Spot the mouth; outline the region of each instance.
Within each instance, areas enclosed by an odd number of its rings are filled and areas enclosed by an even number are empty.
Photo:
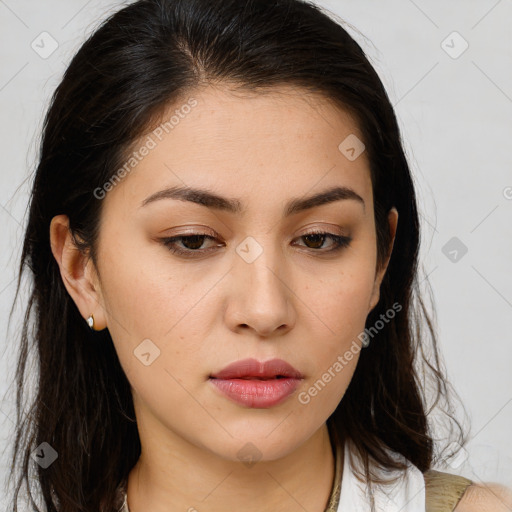
[[[274,359],[261,363],[254,359],[246,359],[231,364],[219,372],[210,375],[209,380],[221,394],[237,404],[252,408],[269,408],[284,402],[296,389],[305,376],[284,360]]]
[[[255,359],[244,359],[233,363],[227,366],[219,372],[211,374],[209,378],[218,379],[243,379],[266,380],[280,378],[290,378],[300,379],[305,378],[300,372],[287,362],[281,359],[274,359],[264,362],[260,362]]]
[[[288,378],[288,377],[281,375],[274,375],[276,376],[260,377],[248,376],[244,377],[240,377],[240,380],[268,380],[277,379]],[[218,378],[216,377],[209,377],[212,378]]]

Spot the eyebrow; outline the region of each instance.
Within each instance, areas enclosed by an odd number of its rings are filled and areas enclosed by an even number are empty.
[[[224,211],[234,214],[239,214],[243,213],[242,202],[236,198],[225,198],[205,189],[200,189],[188,187],[176,186],[159,191],[149,196],[141,203],[140,208],[159,200],[166,199],[172,199],[191,202],[197,204],[213,209]],[[312,208],[342,200],[354,200],[360,203],[365,211],[365,203],[362,197],[349,187],[341,186],[337,186],[321,192],[304,198],[295,198],[289,201],[285,206],[283,216],[287,217]]]

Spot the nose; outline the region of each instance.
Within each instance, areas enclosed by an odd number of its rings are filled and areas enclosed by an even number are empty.
[[[252,330],[259,336],[268,338],[274,335],[281,336],[294,327],[296,319],[296,313],[293,303],[293,295],[289,274],[282,271],[283,266],[281,258],[278,262],[277,252],[266,248],[255,260],[251,262],[236,254],[230,277],[232,281],[225,319],[231,329],[238,332],[245,330]]]

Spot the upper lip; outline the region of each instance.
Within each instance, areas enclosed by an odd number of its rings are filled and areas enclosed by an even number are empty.
[[[279,377],[284,377],[302,379],[303,375],[291,365],[282,359],[274,359],[263,362],[251,358],[237,361],[230,364],[220,371],[211,375],[210,377],[218,379],[254,378],[267,379]]]

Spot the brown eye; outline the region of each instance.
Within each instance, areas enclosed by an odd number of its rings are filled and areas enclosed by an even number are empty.
[[[183,235],[162,239],[162,243],[172,252],[179,255],[189,255],[194,256],[196,252],[199,255],[213,248],[205,249],[201,249],[206,239],[215,240],[215,238],[209,235],[197,233],[198,234],[187,235]],[[182,247],[176,244],[181,241]]]
[[[207,240],[218,240],[210,235],[198,233],[187,235],[181,235],[162,239],[162,243],[173,253],[182,256],[192,258],[197,256],[201,256],[224,244],[217,244],[207,248],[202,248]],[[319,231],[314,231],[298,237],[306,242],[306,248],[320,255],[335,252],[349,246],[352,239],[351,237],[336,235],[331,233]],[[324,249],[324,244],[329,238],[332,242],[330,248]]]
[[[302,237],[307,243],[311,243],[313,245],[307,247],[315,249],[321,248],[326,237],[325,234],[319,235],[321,234],[310,234]]]
[[[206,237],[206,235],[191,235],[193,236],[182,237],[182,242],[184,246],[188,249],[192,250],[196,250],[200,249],[203,244]]]
[[[319,253],[330,253],[344,248],[349,246],[352,239],[351,237],[343,236],[321,231],[314,231],[299,237],[304,240],[305,240],[307,248]],[[330,239],[333,241],[331,249],[321,250],[326,239]]]

